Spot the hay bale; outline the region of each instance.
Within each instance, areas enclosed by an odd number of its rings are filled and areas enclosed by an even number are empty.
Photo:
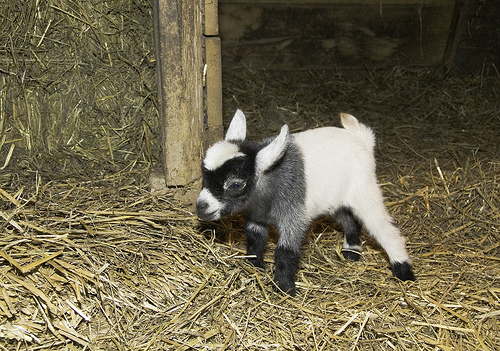
[[[158,124],[155,105],[154,52],[150,3],[119,1],[107,3],[96,1],[47,1],[43,2],[10,3],[2,5],[0,18],[1,78],[0,111],[3,123],[4,148],[13,145],[15,158],[24,160],[28,169],[54,171],[50,173],[82,173],[87,177],[103,169],[111,173],[121,169],[151,162],[153,153],[158,158],[159,143],[157,134]]]

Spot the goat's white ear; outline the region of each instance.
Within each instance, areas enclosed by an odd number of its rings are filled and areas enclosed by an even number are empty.
[[[287,125],[284,125],[281,129],[280,134],[269,144],[257,153],[256,158],[256,174],[261,174],[267,170],[280,160],[285,152],[288,144],[288,140],[289,130]]]
[[[244,114],[241,110],[238,109],[233,117],[226,134],[225,139],[227,141],[244,141],[246,137],[246,118]]]

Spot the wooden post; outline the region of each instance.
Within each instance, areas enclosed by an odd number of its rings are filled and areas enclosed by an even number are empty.
[[[204,127],[203,84],[203,27],[202,20],[204,0],[153,0],[156,54],[157,62],[157,82],[160,118],[162,122],[163,163],[167,186],[184,186],[189,184],[200,177],[200,164],[202,156],[202,136]]]

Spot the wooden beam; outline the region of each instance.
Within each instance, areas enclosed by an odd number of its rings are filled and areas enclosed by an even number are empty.
[[[200,166],[202,155],[201,144],[203,129],[203,53],[202,49],[203,41],[203,26],[202,22],[203,0],[153,0],[153,4],[157,66],[157,81],[160,118],[162,122],[163,164],[166,178],[167,186],[184,186],[201,177]]]
[[[207,66],[206,81],[206,93],[207,115],[207,128],[206,135],[204,139],[205,144],[205,148],[217,141],[222,139],[223,135],[222,106],[222,81],[221,58],[221,42],[219,37],[206,37],[206,62]]]

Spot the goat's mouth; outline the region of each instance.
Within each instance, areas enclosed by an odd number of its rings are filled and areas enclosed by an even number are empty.
[[[220,215],[219,210],[211,211],[212,212],[199,211],[198,209],[197,214],[197,215],[201,220],[208,221],[212,221],[216,220],[220,218]]]

